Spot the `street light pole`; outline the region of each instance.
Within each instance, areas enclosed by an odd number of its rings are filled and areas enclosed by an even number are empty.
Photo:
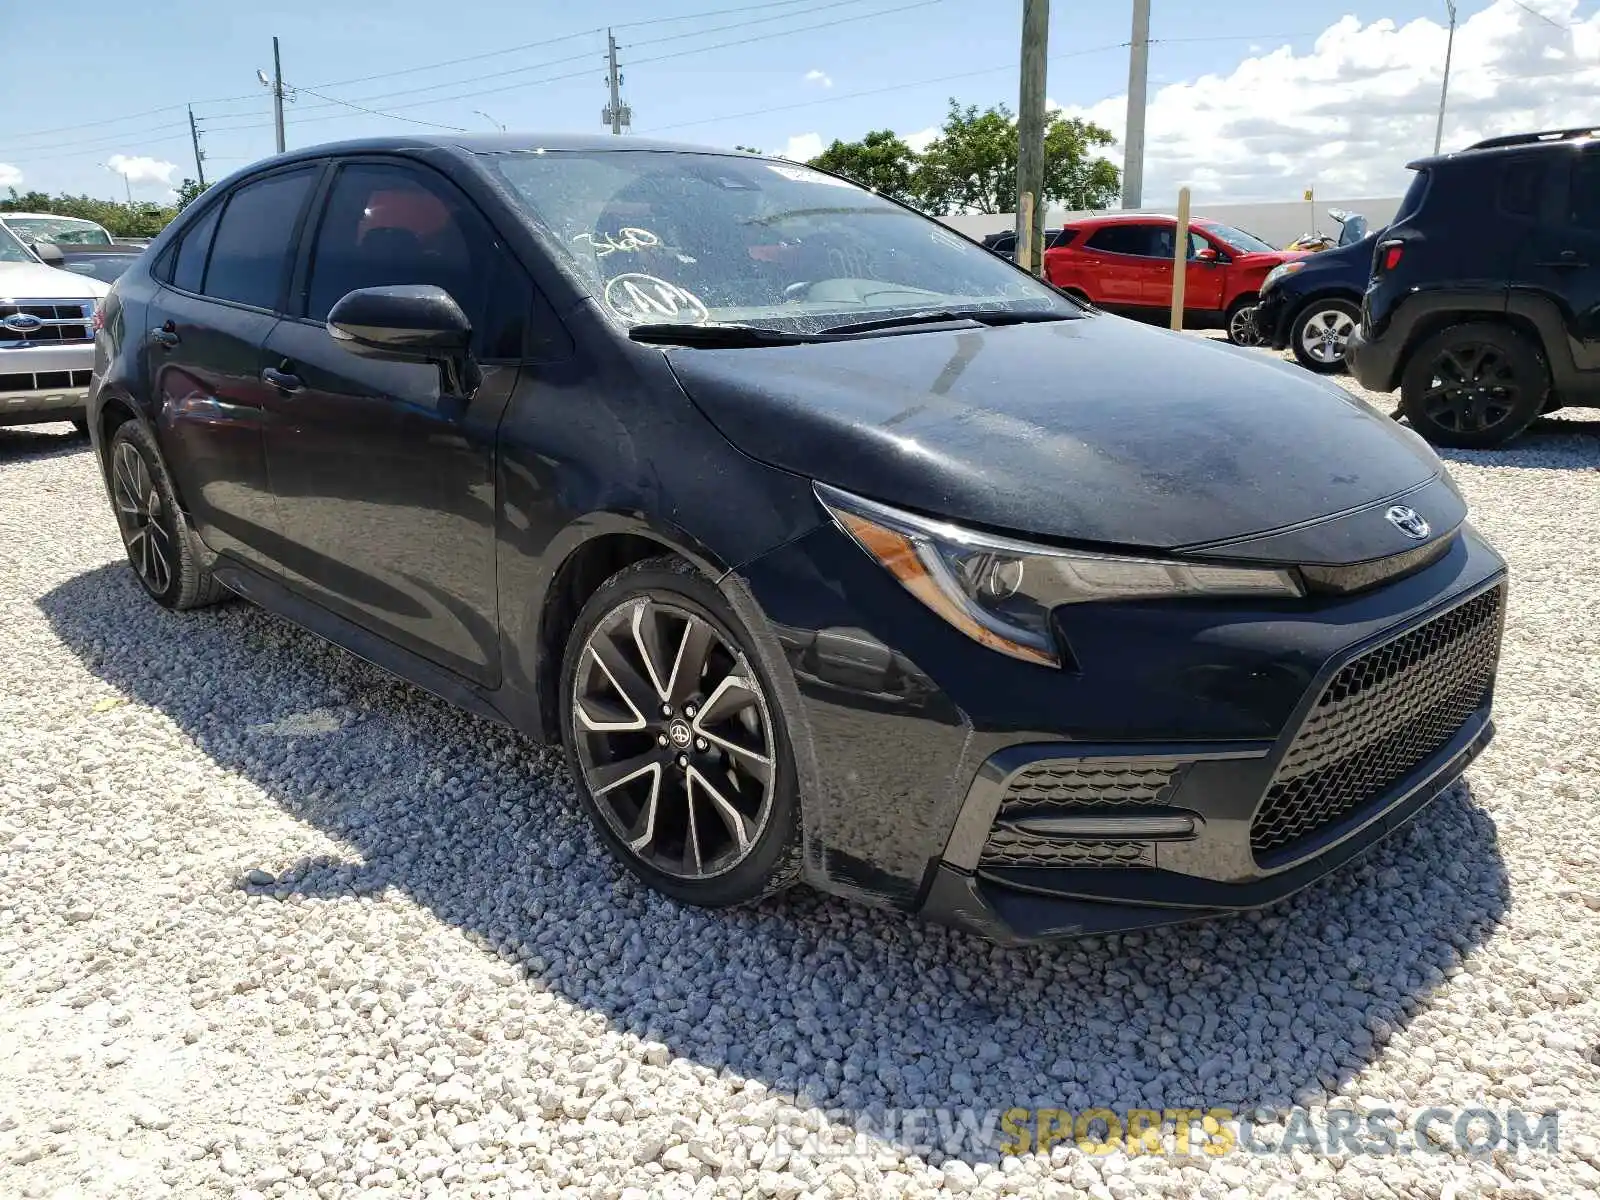
[[[1453,41],[1457,23],[1457,11],[1454,0],[1446,0],[1449,19],[1447,47],[1436,128],[1436,133],[1433,151],[1436,155],[1440,153],[1453,51]]]

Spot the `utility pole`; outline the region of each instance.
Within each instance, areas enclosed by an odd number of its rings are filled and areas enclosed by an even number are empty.
[[[1453,51],[1453,40],[1457,22],[1457,12],[1454,0],[1446,0],[1449,19],[1449,29],[1447,43],[1447,48],[1433,151],[1436,155],[1440,153]]]
[[[1015,261],[1024,270],[1038,274],[1042,266],[1044,215],[1045,156],[1044,151],[1049,0],[1023,0],[1020,83],[1018,122],[1017,211]]]
[[[286,151],[283,107],[284,95],[279,48],[279,38],[273,36],[273,59],[274,65],[273,86],[276,145],[277,153],[282,154]]]
[[[607,32],[608,46],[608,81],[610,96],[610,103],[602,112],[602,123],[610,124],[612,135],[621,135],[625,128],[631,128],[631,108],[622,104],[620,97],[622,78],[619,68],[617,53],[618,46],[609,28]]]
[[[1130,41],[1130,55],[1122,202],[1124,210],[1141,207],[1142,197],[1149,54],[1150,0],[1134,0],[1132,35]]]
[[[191,134],[198,183],[203,190],[206,186],[203,164],[204,156],[200,147],[197,127],[191,105],[188,109],[188,116]]]

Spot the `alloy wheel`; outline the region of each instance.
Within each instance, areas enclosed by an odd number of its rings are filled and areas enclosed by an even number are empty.
[[[1262,341],[1256,320],[1257,308],[1252,304],[1237,309],[1229,319],[1228,334],[1231,341],[1238,345],[1247,347],[1260,345]]]
[[[1349,339],[1355,328],[1355,320],[1347,313],[1335,307],[1317,311],[1302,323],[1300,330],[1300,345],[1306,356],[1316,362],[1330,366],[1342,362],[1346,356]]]
[[[1510,416],[1521,398],[1524,384],[1517,376],[1514,366],[1500,348],[1484,343],[1468,343],[1443,350],[1434,361],[1421,400],[1425,415],[1444,428],[1461,434],[1491,430]]]
[[[681,880],[702,880],[725,873],[745,859],[760,838],[771,814],[777,770],[770,708],[750,663],[730,638],[699,613],[649,597],[635,597],[608,612],[585,642],[573,679],[572,722],[578,761],[596,808],[628,851],[653,869]]]
[[[149,591],[156,596],[163,595],[171,585],[174,555],[166,508],[145,459],[130,442],[118,442],[113,459],[113,496],[119,523],[130,562]]]

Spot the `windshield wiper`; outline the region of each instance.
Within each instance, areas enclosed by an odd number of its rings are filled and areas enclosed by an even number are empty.
[[[990,326],[999,326],[1029,323],[1050,322],[1076,319],[1076,314],[1056,312],[1017,311],[982,309],[941,309],[918,311],[882,318],[828,327],[820,331],[823,335],[834,336],[862,333],[918,325],[969,322]]]
[[[815,337],[739,323],[702,324],[682,323],[645,323],[630,327],[627,334],[633,341],[650,344],[702,347],[746,347],[799,344],[817,341]]]

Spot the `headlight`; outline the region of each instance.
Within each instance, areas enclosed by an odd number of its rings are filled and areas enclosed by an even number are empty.
[[[1266,276],[1260,289],[1263,293],[1273,287],[1284,278],[1304,268],[1305,262],[1297,260],[1283,263],[1272,269]]]
[[[1047,665],[1060,665],[1060,655],[1049,614],[1058,605],[1099,601],[1210,597],[1297,598],[1305,593],[1294,573],[1285,569],[1228,566],[1067,550],[982,533],[908,513],[819,483],[813,486],[819,499],[843,529],[922,603],[975,641],[1022,660]]]

